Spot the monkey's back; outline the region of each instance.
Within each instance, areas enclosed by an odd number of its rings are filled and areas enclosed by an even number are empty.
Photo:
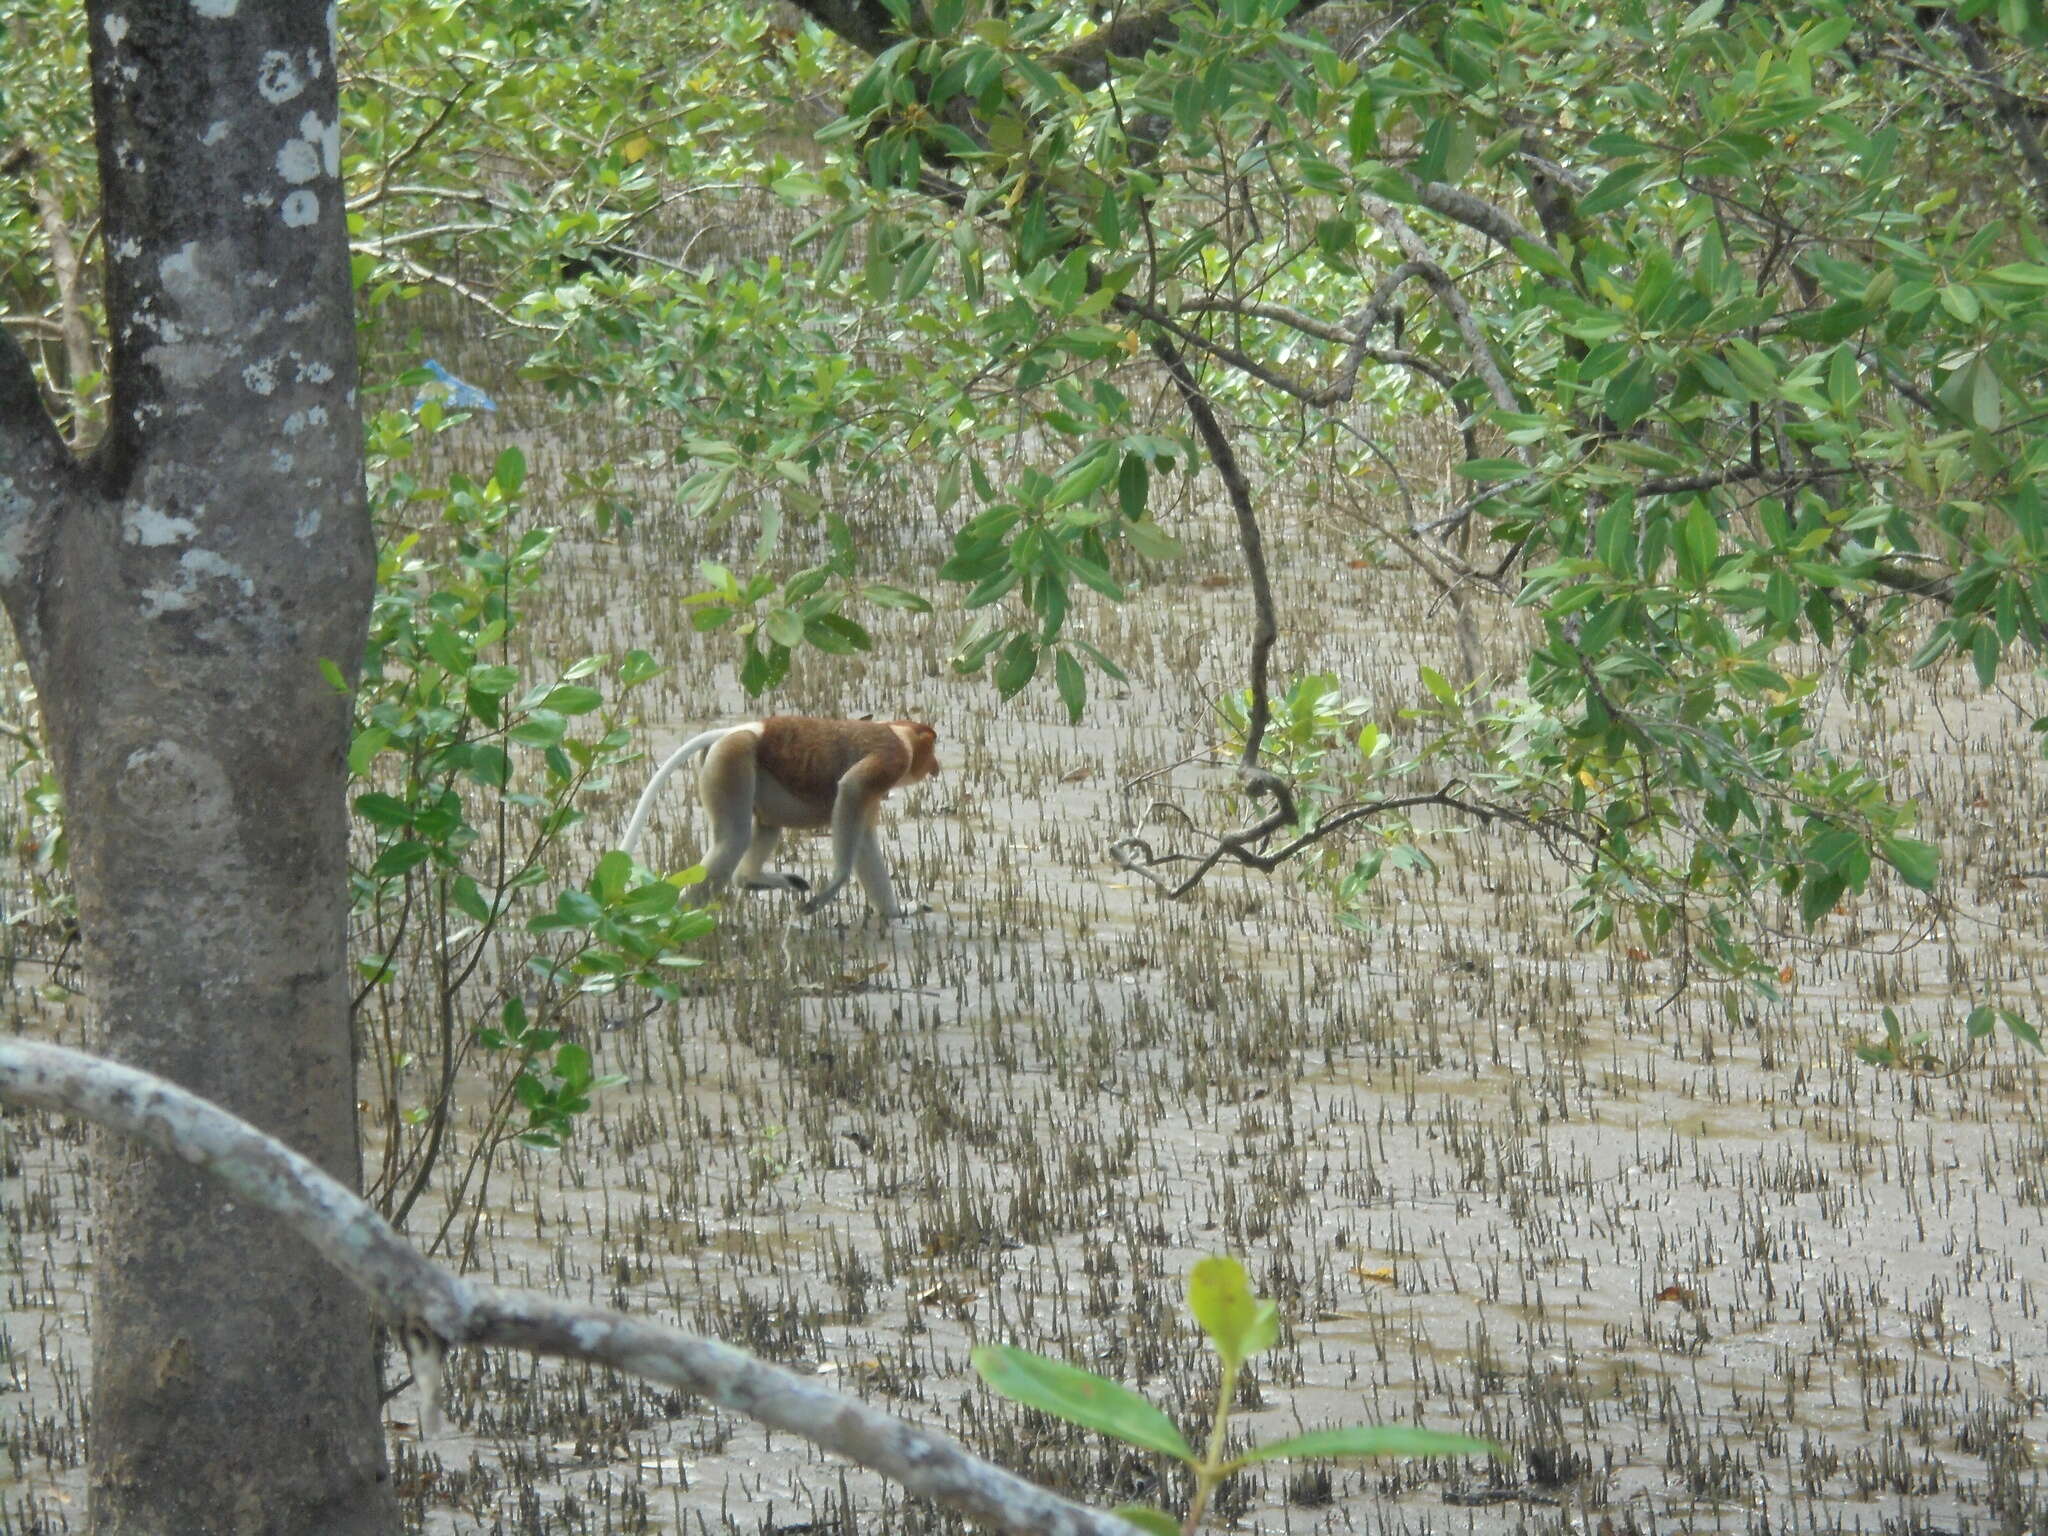
[[[884,783],[894,784],[910,769],[910,754],[889,723],[870,721],[823,721],[803,716],[772,716],[762,721],[757,756],[758,766],[795,793],[829,802],[839,782],[856,763],[879,754]]]

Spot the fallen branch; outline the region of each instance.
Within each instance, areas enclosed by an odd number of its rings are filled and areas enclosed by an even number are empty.
[[[1133,1536],[1121,1518],[1066,1500],[971,1455],[946,1437],[876,1410],[723,1344],[617,1312],[466,1280],[419,1256],[366,1202],[300,1155],[211,1103],[147,1073],[54,1045],[10,1039],[0,1045],[0,1098],[80,1116],[194,1164],[283,1220],[365,1291],[397,1329],[431,1395],[439,1358],[451,1345],[502,1345],[536,1354],[593,1361],[694,1393],[756,1421],[803,1437],[958,1513],[1020,1536]]]

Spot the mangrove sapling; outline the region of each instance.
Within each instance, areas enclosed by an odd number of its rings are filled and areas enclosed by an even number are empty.
[[[459,1066],[481,1054],[491,1062],[489,1100],[446,1188],[447,1207],[431,1252],[462,1213],[475,1223],[492,1159],[508,1143],[557,1146],[608,1080],[595,1074],[587,1050],[564,1035],[573,1001],[630,990],[673,1001],[676,972],[698,963],[683,950],[710,931],[710,919],[678,904],[676,883],[638,878],[623,854],[602,860],[580,886],[553,874],[587,802],[636,751],[612,701],[662,670],[645,651],[585,657],[535,681],[522,672],[525,601],[541,585],[555,530],[529,522],[519,496],[527,466],[516,447],[499,452],[485,481],[455,472],[439,485],[408,471],[419,442],[447,426],[435,401],[412,413],[384,411],[369,419],[370,485],[383,543],[349,758],[360,856],[352,878],[360,983],[355,1012],[388,1135],[371,1195],[401,1227],[449,1154]]]
[[[1142,1395],[1102,1376],[1012,1346],[992,1345],[975,1348],[971,1361],[987,1385],[1015,1401],[1183,1462],[1194,1476],[1186,1517],[1179,1520],[1160,1508],[1140,1505],[1122,1505],[1114,1512],[1153,1536],[1190,1536],[1200,1528],[1217,1486],[1247,1466],[1274,1460],[1401,1456],[1502,1455],[1492,1443],[1467,1436],[1404,1426],[1362,1426],[1312,1431],[1225,1456],[1227,1426],[1241,1368],[1249,1358],[1272,1347],[1280,1330],[1277,1303],[1253,1295],[1244,1267],[1234,1257],[1216,1256],[1199,1260],[1189,1272],[1187,1306],[1217,1352],[1220,1368],[1215,1408],[1204,1449],[1198,1454],[1164,1413]]]

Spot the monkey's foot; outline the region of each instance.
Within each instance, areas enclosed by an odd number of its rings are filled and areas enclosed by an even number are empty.
[[[868,909],[885,925],[892,922],[909,921],[929,914],[937,910],[930,905],[922,902],[909,902],[893,912],[878,912],[872,908]]]

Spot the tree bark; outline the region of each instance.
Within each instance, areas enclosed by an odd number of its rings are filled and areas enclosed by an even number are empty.
[[[87,463],[72,460],[42,409],[26,357],[0,335],[0,589],[38,689],[66,815],[100,1049],[228,1106],[354,1188],[359,1179],[345,949],[347,701],[321,676],[323,660],[352,680],[361,657],[375,559],[364,494],[330,12],[315,0],[126,7],[90,0],[92,81],[104,216],[112,396],[108,433]],[[98,1143],[90,1525],[106,1533],[381,1532],[394,1528],[365,1304],[312,1248],[176,1160],[105,1137]]]

